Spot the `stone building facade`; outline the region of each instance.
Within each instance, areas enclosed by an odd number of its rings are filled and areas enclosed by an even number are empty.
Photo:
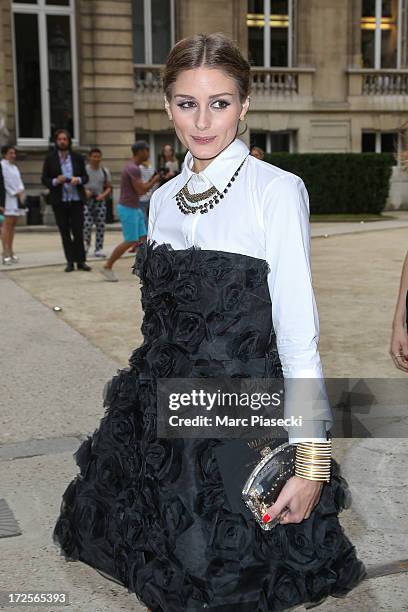
[[[160,84],[160,69],[172,44],[181,38],[195,33],[222,31],[235,39],[252,65],[253,87],[246,140],[269,151],[330,152],[392,151],[397,154],[407,148],[406,136],[408,125],[408,0],[209,0],[0,0],[0,139],[18,143],[20,164],[31,193],[41,190],[39,179],[42,161],[49,145],[49,135],[54,128],[67,127],[73,132],[75,145],[85,151],[91,146],[100,146],[117,185],[121,168],[129,155],[129,147],[135,137],[149,140],[154,162],[163,143],[171,142],[181,151],[164,110]],[[408,204],[408,175],[398,166],[394,170],[390,207]]]

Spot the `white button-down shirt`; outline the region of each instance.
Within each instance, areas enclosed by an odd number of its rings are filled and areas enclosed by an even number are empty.
[[[251,156],[245,143],[237,138],[225,149],[201,173],[192,172],[193,158],[190,152],[186,154],[182,172],[153,193],[150,204],[148,238],[159,243],[168,243],[175,249],[185,249],[194,245],[204,250],[217,250],[242,254],[266,260],[270,268],[268,283],[272,305],[272,318],[284,379],[324,378],[318,349],[319,321],[312,284],[310,255],[309,199],[304,183],[298,176]],[[190,193],[201,193],[214,185],[221,193],[245,158],[243,166],[223,199],[205,214],[182,214],[174,197],[187,182]],[[297,427],[288,427],[290,443],[308,440],[324,441],[333,419],[330,404],[320,402],[319,415],[303,425],[301,438],[296,436]],[[285,401],[285,416],[298,415],[300,410],[291,410],[289,394]]]

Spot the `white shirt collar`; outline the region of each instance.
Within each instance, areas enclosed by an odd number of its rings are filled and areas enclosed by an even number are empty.
[[[249,153],[247,145],[241,140],[237,138],[224,149],[203,171],[196,173],[192,171],[193,161],[193,157],[190,151],[187,151],[184,160],[183,168],[180,174],[175,177],[173,187],[170,193],[170,197],[174,197],[187,182],[192,181],[197,186],[201,181],[204,187],[201,191],[206,189],[205,184],[211,183],[220,193],[224,190],[234,173]]]

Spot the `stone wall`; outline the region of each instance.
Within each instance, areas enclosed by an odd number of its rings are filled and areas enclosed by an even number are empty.
[[[125,160],[130,156],[130,146],[134,139],[134,112],[133,108],[134,90],[132,38],[131,0],[78,0],[77,7],[79,74],[80,125],[81,146],[99,146],[104,152],[104,162],[110,168],[117,180]]]

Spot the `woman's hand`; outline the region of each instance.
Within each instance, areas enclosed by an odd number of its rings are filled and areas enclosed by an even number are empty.
[[[405,329],[403,324],[394,324],[391,339],[390,350],[390,354],[393,360],[396,367],[404,372],[408,372],[408,334]]]
[[[25,192],[26,191],[22,190],[18,192],[17,193],[17,197],[21,205],[23,205],[25,200]]]
[[[279,522],[282,524],[295,523],[299,523],[303,520],[309,518],[312,511],[319,501],[323,486],[323,482],[313,481],[297,476],[292,476],[286,483],[282,489],[275,503],[266,510],[271,520],[277,517],[283,511],[285,512]],[[285,511],[285,508],[290,509]]]

